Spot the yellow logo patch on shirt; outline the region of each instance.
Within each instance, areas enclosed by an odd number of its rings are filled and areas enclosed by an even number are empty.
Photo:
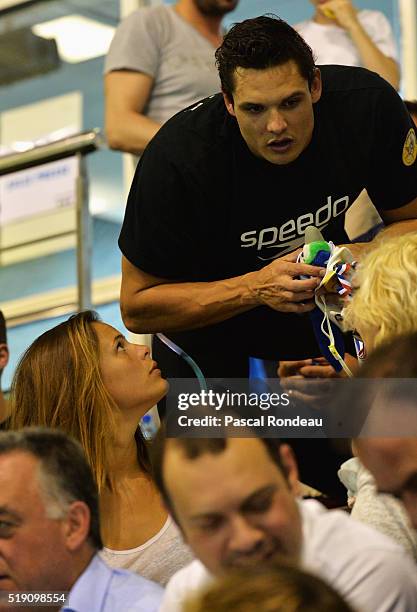
[[[417,139],[415,131],[412,127],[408,133],[404,144],[402,158],[403,162],[405,166],[411,166],[415,161],[417,157]]]

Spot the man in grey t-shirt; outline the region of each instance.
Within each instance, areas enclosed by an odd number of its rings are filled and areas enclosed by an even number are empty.
[[[219,91],[220,86],[214,60],[214,51],[222,42],[221,21],[223,16],[237,6],[239,0],[179,0],[174,6],[163,5],[141,9],[128,16],[118,27],[107,57],[105,67],[106,130],[109,147],[138,155],[142,153],[147,144],[166,120],[176,113],[196,101]]]

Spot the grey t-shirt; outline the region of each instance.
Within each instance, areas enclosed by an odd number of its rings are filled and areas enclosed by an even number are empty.
[[[214,48],[209,41],[175,12],[172,6],[163,5],[136,10],[120,23],[112,42],[105,63],[105,74],[118,69],[145,73],[154,79],[154,83],[149,101],[143,113],[159,123],[163,123],[173,115],[196,101],[219,91],[220,84],[214,57]]]

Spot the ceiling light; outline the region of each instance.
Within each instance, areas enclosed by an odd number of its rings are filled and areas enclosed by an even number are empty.
[[[115,28],[85,17],[78,15],[71,15],[51,20],[33,26],[32,31],[38,36],[49,39],[54,38],[57,43],[59,54],[62,60],[71,63],[77,63],[101,56],[106,54],[115,31]]]

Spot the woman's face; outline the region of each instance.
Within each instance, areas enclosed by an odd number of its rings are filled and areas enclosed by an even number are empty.
[[[141,415],[145,414],[155,403],[165,396],[168,390],[168,382],[161,377],[161,372],[157,367],[157,363],[151,359],[149,348],[145,346],[130,343],[115,329],[109,325],[95,321],[92,325],[98,337],[100,357],[100,367],[105,387],[121,410],[126,411],[136,410]]]

